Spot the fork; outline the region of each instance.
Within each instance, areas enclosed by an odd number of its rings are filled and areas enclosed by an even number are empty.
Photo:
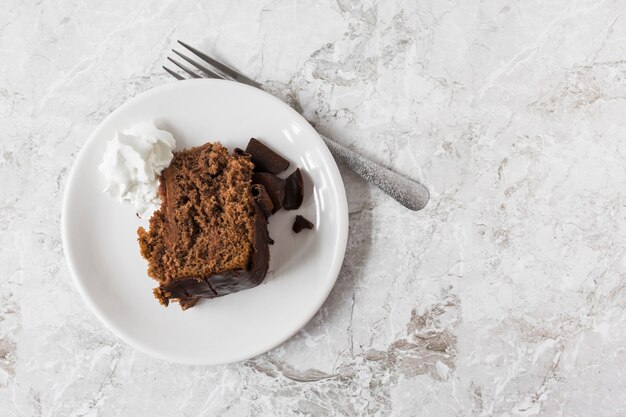
[[[373,184],[407,208],[417,211],[423,209],[426,205],[430,196],[428,189],[419,182],[392,171],[352,151],[327,137],[320,135],[333,156],[367,181]],[[263,90],[263,85],[255,81],[182,41],[177,42],[205,62],[204,66],[195,60],[176,50],[172,50],[176,55],[195,68],[193,69],[171,57],[167,59],[182,70],[191,78],[207,78],[224,79],[246,84]],[[185,80],[185,77],[163,65],[163,69],[178,80]]]

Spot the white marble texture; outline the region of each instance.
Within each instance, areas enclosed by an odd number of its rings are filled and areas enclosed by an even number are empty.
[[[4,0],[0,3],[0,310],[0,416],[264,416],[287,415],[340,416],[625,416],[626,408],[626,1],[407,1],[337,0],[188,1]],[[134,94],[171,81],[160,68],[177,38],[199,45],[260,80],[305,115],[324,134],[403,173],[422,179],[431,188],[432,200],[423,212],[411,213],[343,168],[351,215],[348,250],[337,285],[319,313],[299,334],[275,350],[249,361],[215,368],[166,364],[137,352],[114,337],[87,309],[73,286],[63,257],[60,236],[60,205],[66,175],[82,143],[102,118]]]

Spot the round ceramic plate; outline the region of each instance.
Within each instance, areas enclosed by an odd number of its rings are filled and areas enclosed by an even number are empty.
[[[330,153],[317,133],[303,118],[283,102],[255,88],[229,81],[198,79],[171,83],[140,94],[123,105],[105,119],[86,142],[75,162],[66,185],[62,215],[63,238],[65,254],[76,285],[87,304],[103,323],[122,339],[139,350],[169,361],[190,364],[219,364],[243,360],[260,354],[285,341],[307,323],[322,305],[334,284],[342,263],[347,240],[348,212],[344,187],[337,167]],[[154,120],[156,126],[174,133],[178,150],[218,140],[228,148],[245,147],[251,137],[258,138],[291,161],[287,174],[299,166],[304,172],[305,197],[302,207],[295,211],[280,211],[270,218],[269,233],[276,243],[270,247],[271,259],[269,271],[263,283],[252,289],[210,300],[202,300],[189,310],[182,312],[177,303],[165,308],[153,297],[152,290],[157,283],[146,275],[147,264],[139,252],[136,231],[139,226],[148,227],[147,220],[138,219],[131,205],[120,203],[102,192],[105,182],[98,169],[107,141],[118,131],[147,120]],[[291,229],[295,214],[301,214],[315,223],[315,228],[295,234]]]

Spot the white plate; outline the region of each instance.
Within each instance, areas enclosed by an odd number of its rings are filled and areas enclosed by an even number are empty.
[[[142,351],[165,360],[189,364],[219,364],[243,360],[262,353],[285,341],[307,323],[321,306],[335,283],[345,252],[348,224],[348,211],[344,187],[336,164],[320,137],[302,117],[281,101],[255,88],[228,81],[199,79],[171,83],[141,94],[124,104],[105,119],[83,146],[71,171],[66,187],[62,212],[64,250],[76,286],[88,305],[104,324],[123,340]],[[147,221],[138,219],[130,205],[121,204],[102,192],[104,181],[97,168],[101,161],[106,142],[116,132],[139,122],[153,119],[158,127],[174,133],[178,150],[218,140],[230,149],[245,146],[250,137],[258,138],[288,158],[292,163],[287,174],[298,166],[305,172],[305,196],[303,206],[297,211],[280,211],[270,218],[269,231],[276,243],[271,248],[270,270],[264,282],[255,288],[212,300],[202,300],[193,308],[183,312],[176,303],[165,309],[153,298],[152,291],[157,283],[146,275],[147,262],[140,256],[136,234],[139,225],[147,226]],[[295,234],[291,229],[295,214],[302,214],[315,224],[315,229]]]

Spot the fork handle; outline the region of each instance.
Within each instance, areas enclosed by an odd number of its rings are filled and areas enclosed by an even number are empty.
[[[343,163],[367,181],[375,185],[387,194],[404,206],[415,211],[423,209],[429,200],[430,195],[428,189],[420,183],[390,170],[354,152],[332,140],[322,135],[320,135],[335,158]]]

